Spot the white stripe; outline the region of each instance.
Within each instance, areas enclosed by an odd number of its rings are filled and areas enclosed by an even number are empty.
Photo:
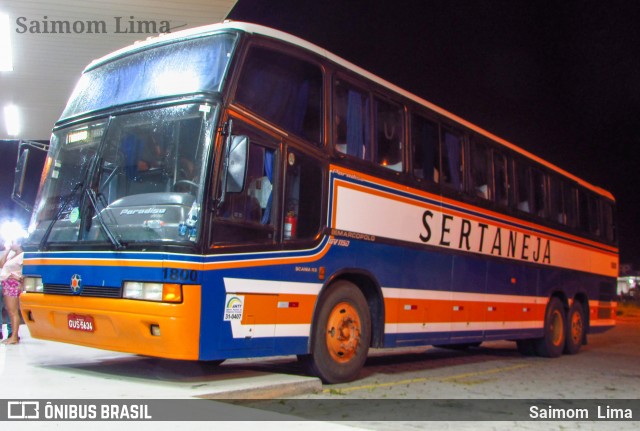
[[[430,300],[446,300],[493,303],[511,303],[532,304],[546,304],[549,299],[545,297],[529,296],[507,295],[494,294],[443,291],[398,288],[397,288],[386,287],[381,289],[385,298],[407,299]]]
[[[233,339],[254,338],[285,337],[309,337],[311,324],[277,324],[279,325],[266,324],[242,325],[239,320],[233,320],[231,323]]]
[[[443,322],[422,324],[420,323],[394,323],[385,325],[385,334],[421,333],[450,332],[461,331],[469,331],[517,329],[535,329],[543,327],[543,321],[532,321],[478,322],[459,322],[451,323]]]
[[[292,282],[248,279],[230,278],[224,278],[225,291],[228,293],[244,293],[267,294],[276,294],[280,295],[285,294],[313,295],[317,296],[322,288],[322,283],[308,283]]]

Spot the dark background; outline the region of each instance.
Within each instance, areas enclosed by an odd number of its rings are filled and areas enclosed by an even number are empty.
[[[268,25],[302,37],[426,99],[612,193],[617,199],[618,230],[622,263],[631,263],[640,270],[640,231],[635,228],[640,215],[640,202],[636,196],[640,181],[640,3],[626,0],[590,1],[562,0],[557,1],[489,0],[405,0],[399,1],[357,0],[239,0],[228,18]],[[0,174],[0,196],[10,196],[16,145],[0,144],[0,160],[12,162]],[[10,202],[4,201],[0,203],[0,216],[28,220],[28,215]],[[37,183],[38,173],[31,179]]]
[[[594,184],[611,191],[617,199],[618,225],[622,263],[632,263],[640,270],[640,232],[636,229],[640,208],[636,195],[640,182],[640,3],[631,1],[423,0],[419,1],[339,0],[240,0],[229,15],[230,19],[264,24],[304,38],[418,95]]]

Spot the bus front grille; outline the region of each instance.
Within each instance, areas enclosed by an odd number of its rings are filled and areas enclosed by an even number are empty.
[[[47,294],[75,296],[97,297],[112,298],[120,298],[122,295],[122,289],[119,287],[116,288],[112,287],[105,287],[83,286],[79,294],[74,293],[68,285],[44,285],[44,293]]]

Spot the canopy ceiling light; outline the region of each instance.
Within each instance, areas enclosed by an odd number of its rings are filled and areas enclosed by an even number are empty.
[[[5,126],[8,136],[17,136],[20,132],[21,128],[19,111],[16,105],[11,104],[4,107]]]

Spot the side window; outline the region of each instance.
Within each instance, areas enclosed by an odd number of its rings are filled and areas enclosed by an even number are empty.
[[[530,170],[528,166],[522,163],[516,162],[515,165],[515,170],[517,190],[516,199],[516,208],[521,211],[529,213],[532,213],[531,202],[531,195]]]
[[[578,227],[581,231],[585,232],[590,232],[590,224],[589,219],[590,217],[588,197],[587,193],[584,190],[580,189],[578,191]]]
[[[594,194],[588,193],[589,219],[589,232],[597,236],[602,236],[603,233],[602,228],[602,218],[600,208],[600,201]]]
[[[402,157],[403,141],[404,137],[403,116],[403,111],[402,107],[379,99],[375,99],[375,133],[376,151],[374,161],[379,165],[398,172],[403,170]]]
[[[495,201],[498,205],[505,206],[509,206],[509,185],[510,177],[508,173],[508,161],[504,154],[494,152],[493,157],[493,164],[494,172],[493,170],[495,190]]]
[[[463,141],[461,136],[446,129],[443,133],[442,158],[443,183],[459,191],[464,190],[464,176],[463,153]]]
[[[369,98],[367,93],[339,80],[335,82],[334,95],[334,141],[337,151],[350,156],[365,160],[371,159],[370,116],[370,105]]]
[[[273,242],[275,231],[273,208],[274,195],[277,189],[275,185],[277,180],[277,152],[271,141],[260,134],[248,132],[245,128],[235,124],[233,133],[248,135],[250,140],[247,165],[247,173],[244,189],[238,193],[227,193],[223,205],[216,211],[216,223],[213,234],[214,243],[223,244],[253,243],[260,242]]]
[[[566,214],[564,210],[563,204],[562,193],[562,182],[555,176],[549,176],[549,217],[552,221],[563,224],[566,224]]]
[[[439,183],[439,161],[440,157],[439,144],[439,133],[437,123],[428,120],[421,116],[413,114],[411,118],[411,150],[412,172],[415,177],[434,183]]]
[[[321,145],[322,115],[322,71],[318,65],[266,48],[254,46],[250,49],[239,79],[236,100],[241,104],[267,120],[296,135]]]
[[[564,211],[565,215],[566,225],[572,227],[577,227],[577,192],[575,188],[564,181],[562,187],[563,199]]]
[[[285,212],[283,226],[283,237],[285,241],[300,239],[312,239],[319,233],[321,218],[322,188],[322,167],[321,162],[291,149],[287,155],[285,191]]]
[[[546,197],[547,193],[546,184],[546,174],[541,171],[541,170],[533,168],[531,169],[532,185],[532,194],[533,210],[539,217],[546,217],[547,213],[547,201]]]
[[[489,163],[490,159],[489,154],[489,150],[487,146],[484,142],[472,140],[470,147],[471,171],[471,176],[470,180],[471,184],[471,191],[472,195],[488,200],[490,197],[489,170]]]
[[[604,201],[602,203],[603,221],[604,231],[606,239],[612,242],[616,240],[615,233],[614,218],[614,214],[613,205],[608,202]]]

